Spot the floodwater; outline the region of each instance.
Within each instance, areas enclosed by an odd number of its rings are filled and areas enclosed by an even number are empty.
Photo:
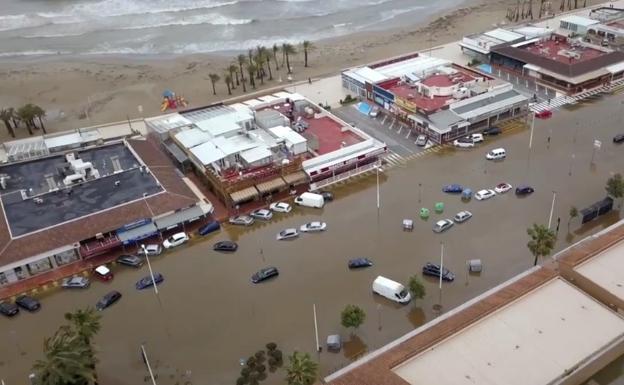
[[[276,214],[275,220],[246,229],[227,226],[220,233],[152,259],[154,270],[166,276],[157,298],[152,290],[135,291],[134,282],[149,273],[146,266],[139,271],[117,265],[112,283],[94,283],[88,291],[51,291],[44,294],[42,311],[34,315],[23,312],[13,319],[0,318],[0,377],[9,385],[25,383],[32,363],[40,357],[43,338],[51,335],[63,321],[63,313],[95,303],[98,298],[111,289],[122,291],[122,300],[102,313],[102,329],[96,339],[99,350],[98,373],[102,384],[142,384],[148,375],[139,355],[139,344],[144,343],[160,384],[233,384],[240,369],[239,361],[273,341],[287,354],[295,350],[311,352],[316,358],[313,308],[316,304],[320,345],[329,334],[339,333],[349,341],[341,353],[320,352],[321,375],[329,374],[367,351],[373,350],[435,317],[434,304],[441,303],[445,312],[531,267],[533,259],[527,249],[526,228],[535,222],[547,224],[554,190],[556,194],[553,227],[561,217],[558,250],[618,220],[618,212],[581,229],[577,218],[567,232],[568,212],[571,204],[581,208],[605,197],[604,184],[611,173],[624,171],[624,146],[615,146],[610,138],[622,128],[620,96],[594,101],[593,106],[555,113],[553,119],[536,122],[531,154],[528,158],[529,130],[510,132],[468,151],[448,149],[418,158],[404,166],[385,171],[380,177],[381,209],[376,209],[376,178],[374,174],[333,189],[337,198],[322,210],[296,208],[290,215]],[[402,307],[372,295],[371,283],[378,274],[404,283],[428,261],[438,261],[443,242],[445,265],[458,276],[453,283],[444,283],[440,293],[435,279],[425,279],[427,297]],[[461,183],[475,190],[492,187],[503,180],[515,185],[529,183],[537,189],[533,195],[520,199],[509,193],[484,201],[461,202],[459,196],[445,195],[440,190],[443,184]],[[292,241],[275,241],[277,231],[319,219],[329,223],[326,233],[304,234]],[[340,310],[349,303],[363,307],[368,318],[353,336],[340,326]],[[466,209],[473,212],[474,218],[439,235],[430,231],[434,221]],[[280,268],[280,277],[255,286],[248,278],[255,271],[270,264]],[[228,238],[240,243],[238,252],[224,255],[211,250],[212,242]],[[444,215],[432,215],[428,222],[417,219],[420,207],[432,207],[438,200],[446,204]],[[347,259],[359,256],[371,257],[376,266],[360,271],[348,271]],[[501,162],[486,162],[483,155],[494,147],[506,147],[508,158]],[[485,267],[480,275],[467,275],[466,260],[480,257]],[[402,218],[415,218],[414,232],[402,232]],[[284,371],[271,374],[264,384],[283,383]],[[595,166],[590,166],[594,139],[602,140],[602,148],[594,154]]]

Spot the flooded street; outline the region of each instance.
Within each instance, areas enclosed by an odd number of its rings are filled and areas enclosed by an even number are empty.
[[[166,277],[157,298],[152,290],[135,291],[133,283],[149,273],[146,266],[138,270],[115,265],[115,279],[108,283],[95,282],[85,291],[50,290],[42,297],[42,310],[34,315],[24,312],[12,319],[0,318],[0,336],[4,342],[0,351],[0,376],[7,385],[25,384],[32,365],[41,355],[43,338],[52,334],[63,321],[63,313],[93,304],[109,290],[119,290],[124,298],[102,313],[102,329],[95,341],[100,349],[98,371],[101,384],[145,384],[147,372],[138,352],[142,342],[158,376],[158,384],[234,384],[240,369],[239,360],[263,348],[267,342],[276,342],[286,356],[296,349],[316,354],[312,307],[316,305],[320,342],[323,346],[327,335],[339,333],[348,340],[350,332],[340,326],[340,311],[348,304],[360,305],[367,313],[367,319],[341,353],[320,352],[321,372],[323,376],[349,363],[352,358],[378,347],[437,316],[432,307],[440,301],[445,312],[529,268],[534,260],[527,248],[526,229],[534,223],[547,224],[554,190],[556,194],[553,229],[560,217],[557,251],[619,219],[616,211],[581,229],[579,217],[572,221],[568,235],[568,211],[572,205],[582,209],[605,196],[604,184],[612,172],[624,172],[624,145],[617,146],[612,143],[613,134],[624,131],[620,114],[622,97],[616,96],[594,102],[591,109],[580,107],[555,113],[550,120],[537,120],[529,157],[529,130],[511,131],[469,150],[445,149],[380,173],[381,210],[376,209],[376,174],[361,177],[333,189],[336,199],[322,210],[295,208],[291,214],[275,214],[273,221],[244,228],[225,226],[223,231],[152,259],[152,268]],[[445,265],[458,276],[439,293],[436,279],[424,279],[428,295],[403,307],[372,295],[371,283],[378,274],[406,284],[409,276],[420,273],[423,263],[439,261],[440,243],[444,243]],[[441,186],[457,182],[475,190],[490,188],[503,181],[534,186],[537,192],[525,198],[517,198],[512,191],[485,201],[461,202],[460,197],[441,193]],[[275,241],[278,231],[318,219],[328,222],[326,233],[304,234],[292,241]],[[453,217],[460,210],[470,210],[475,217],[438,235],[430,230],[437,219]],[[281,274],[275,279],[253,286],[249,276],[264,266],[277,266]],[[237,241],[240,247],[234,255],[212,252],[212,243],[226,239]],[[369,257],[376,265],[360,271],[348,271],[347,260],[358,256]],[[433,208],[434,202],[445,202],[444,213],[423,221],[417,217],[420,207]],[[507,150],[507,160],[493,163],[485,160],[486,151],[501,146]],[[481,275],[467,275],[466,260],[480,258],[485,266]],[[401,221],[405,218],[415,219],[414,232],[402,232]],[[283,383],[284,371],[270,374],[265,384]],[[591,165],[594,138],[602,141],[602,148],[594,153],[595,166]]]

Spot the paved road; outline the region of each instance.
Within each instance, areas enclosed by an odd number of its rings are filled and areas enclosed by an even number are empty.
[[[622,130],[621,95],[593,101],[590,109],[582,105],[555,113],[552,119],[536,122],[532,150],[528,152],[529,130],[516,128],[471,150],[462,151],[444,147],[380,174],[381,211],[376,208],[376,174],[360,177],[334,188],[337,199],[322,210],[300,209],[247,229],[226,227],[219,233],[193,242],[153,260],[153,269],[165,276],[158,299],[150,290],[137,292],[133,283],[148,273],[146,267],[138,270],[114,266],[115,279],[108,283],[95,282],[89,290],[65,292],[55,289],[43,294],[41,311],[35,314],[22,313],[13,319],[0,318],[0,373],[7,384],[25,383],[33,361],[41,357],[42,340],[63,323],[63,313],[91,304],[112,288],[123,292],[121,301],[103,312],[102,329],[96,339],[99,350],[99,371],[102,384],[143,384],[147,373],[139,355],[139,344],[145,343],[161,385],[185,384],[233,384],[240,369],[239,360],[274,340],[287,353],[297,349],[313,353],[315,346],[312,305],[316,304],[321,342],[328,334],[339,333],[346,338],[351,334],[340,326],[339,311],[348,303],[361,305],[369,316],[342,353],[320,353],[321,371],[324,375],[348,363],[352,357],[378,347],[435,317],[433,305],[441,301],[445,312],[530,267],[533,259],[526,250],[526,228],[533,223],[547,223],[553,191],[557,191],[554,218],[562,218],[556,249],[560,249],[618,220],[617,212],[582,228],[576,219],[567,232],[567,214],[571,205],[581,208],[604,197],[604,183],[611,173],[624,171],[624,147],[611,143],[612,134]],[[371,283],[378,274],[406,283],[411,274],[418,274],[424,262],[438,260],[441,241],[445,243],[445,264],[458,275],[455,283],[445,284],[441,295],[435,279],[423,279],[428,292],[425,298],[402,307],[372,295]],[[444,195],[440,190],[443,184],[460,183],[475,189],[490,187],[501,181],[532,184],[537,192],[522,200],[509,193],[481,202],[462,203],[457,196]],[[328,231],[320,234],[305,234],[293,241],[277,242],[274,235],[282,229],[297,226],[316,218],[328,222]],[[451,216],[464,208],[473,212],[474,218],[439,235],[430,231],[434,220]],[[260,285],[250,284],[250,274],[269,264],[280,268],[280,277]],[[239,242],[239,250],[230,256],[211,251],[212,242],[229,238]],[[446,204],[445,214],[423,221],[417,218],[419,207],[431,207],[440,200]],[[363,271],[347,271],[346,260],[358,256],[369,256],[376,265]],[[483,157],[493,147],[506,147],[509,157],[503,162],[489,163]],[[482,275],[467,276],[466,260],[480,257],[485,265]],[[402,232],[401,219],[416,218],[414,232]],[[601,139],[604,147],[594,155],[595,165],[591,164],[593,139]],[[264,384],[282,384],[283,371],[270,376]]]

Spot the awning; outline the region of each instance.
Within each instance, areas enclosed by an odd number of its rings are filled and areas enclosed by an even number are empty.
[[[254,198],[258,195],[258,190],[253,186],[251,186],[251,187],[231,193],[230,196],[231,198],[234,203],[238,203],[244,201]]]
[[[147,238],[157,233],[158,230],[152,221],[141,226],[133,228],[129,230],[125,231],[118,231],[117,235],[119,239],[123,244],[127,244],[136,241]]]
[[[190,222],[197,219],[206,214],[201,206],[197,205],[184,209],[162,217],[154,219],[156,226],[159,230],[165,230],[176,226],[181,223],[186,222]]]
[[[174,143],[171,141],[164,141],[163,144],[165,148],[179,163],[183,163],[187,161],[188,159],[187,155]]]
[[[264,193],[273,191],[278,189],[286,185],[286,182],[280,177],[279,177],[269,181],[255,185],[259,192]]]
[[[294,173],[283,176],[284,181],[288,184],[295,184],[306,180],[307,179],[307,175],[303,171],[299,171]]]

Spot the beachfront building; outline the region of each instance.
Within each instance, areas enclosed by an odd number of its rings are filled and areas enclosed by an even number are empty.
[[[188,223],[197,223],[212,212],[212,204],[198,198],[177,173],[174,166],[156,145],[142,138],[120,138],[105,140],[97,135],[97,129],[89,132],[63,132],[55,135],[5,143],[5,150],[10,157],[18,157],[0,166],[0,285],[6,285],[106,253],[120,252],[126,248],[134,248],[139,240],[153,237],[160,243],[163,234],[173,231],[182,231]]]
[[[493,73],[503,76],[507,72],[519,77],[534,81],[538,85],[552,89],[561,94],[573,95],[606,84],[624,77],[624,53],[611,50],[611,49],[584,42],[581,38],[573,39],[563,36],[554,34],[546,38],[538,38],[518,43],[505,45],[494,48],[491,53],[491,64]]]
[[[538,37],[547,36],[552,33],[552,29],[539,27],[530,24],[506,28],[499,28],[481,33],[464,36],[459,44],[464,54],[483,63],[489,63],[491,50],[492,49],[504,44],[520,42]]]
[[[465,135],[471,131],[493,125],[508,119],[524,116],[528,108],[528,100],[513,89],[510,84],[469,68],[456,65],[446,60],[429,56],[421,56],[414,54],[363,67],[355,68],[342,73],[343,87],[356,92],[362,98],[376,104],[411,128],[417,133],[425,134],[434,143],[444,143]]]
[[[621,314],[624,292],[619,284],[624,268],[621,257],[624,247],[624,223],[620,223],[556,255],[561,273],[550,267],[536,267],[521,274],[378,349],[325,378],[325,383],[332,385],[376,385],[380,384],[409,385],[427,384],[452,385],[465,383],[487,385],[491,384],[520,385],[572,385],[584,383],[594,374],[624,353],[624,319]]]
[[[561,31],[569,37],[579,36],[583,36],[587,33],[589,28],[599,23],[599,21],[589,18],[581,16],[575,15],[570,15],[560,19],[560,23],[559,27]]]
[[[385,145],[339,119],[299,94],[286,92],[273,94],[226,105],[221,103],[167,115],[146,119],[147,130],[159,140],[179,165],[189,164],[206,185],[229,207],[260,199],[270,199],[273,194],[294,189],[299,185],[306,185],[312,182],[310,189],[318,188],[371,169],[386,150]]]

